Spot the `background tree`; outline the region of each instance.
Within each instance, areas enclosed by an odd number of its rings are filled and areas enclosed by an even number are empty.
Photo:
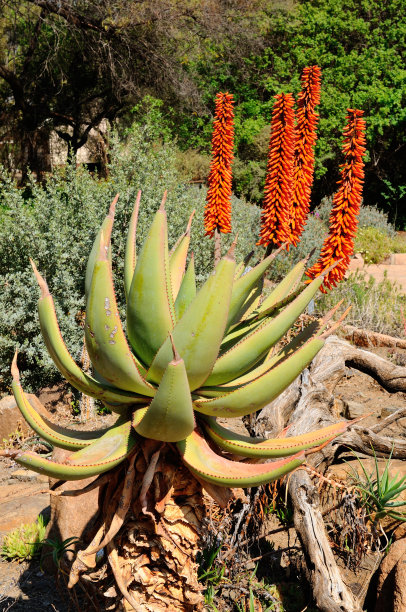
[[[322,70],[320,117],[317,146],[313,202],[318,203],[322,197],[333,193],[339,176],[341,127],[344,123],[347,108],[363,108],[367,119],[367,148],[365,194],[366,203],[377,204],[390,211],[391,218],[405,223],[399,198],[405,195],[406,175],[404,162],[406,137],[405,129],[406,115],[405,46],[406,22],[402,0],[314,0],[293,3],[262,2],[263,13],[260,51],[241,57],[237,52],[235,57],[216,45],[211,46],[212,61],[198,60],[192,67],[200,76],[203,101],[209,99],[219,90],[226,89],[235,93],[236,157],[233,169],[236,191],[252,201],[261,201],[263,190],[273,96],[281,92],[300,92],[300,75],[305,65],[317,64]],[[206,147],[209,137],[206,129],[192,130],[192,120],[184,117],[184,131],[178,130],[185,140],[189,133],[187,146]]]
[[[23,0],[17,4],[11,0],[0,0],[0,10],[3,16],[0,22],[1,49],[0,54],[0,117],[1,141],[8,143],[17,143],[22,168],[29,164],[34,171],[41,172],[44,156],[43,150],[50,131],[54,129],[67,143],[72,155],[86,142],[91,129],[99,124],[102,118],[113,119],[147,94],[153,94],[172,107],[193,108],[202,111],[202,106],[196,82],[185,68],[185,59],[190,53],[204,55],[207,37],[220,44],[220,35],[223,44],[230,37],[246,38],[246,19],[253,25],[256,19],[255,2],[244,0],[237,2],[209,2],[202,6],[197,2],[177,2],[173,0],[154,2],[147,0],[116,2],[82,0],[78,3],[71,0]]]

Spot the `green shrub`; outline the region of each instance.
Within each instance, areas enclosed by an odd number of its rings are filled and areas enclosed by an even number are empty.
[[[397,235],[392,239],[391,246],[391,252],[394,253],[405,253],[406,251],[406,241],[405,237],[401,235]]]
[[[328,227],[324,221],[318,216],[317,213],[310,214],[299,244],[296,248],[290,248],[288,252],[282,252],[275,260],[270,270],[269,276],[271,280],[275,282],[282,279],[292,267],[296,263],[307,256],[313,251],[313,253],[309,261],[309,266],[313,265],[319,256],[322,245],[328,231]]]
[[[210,168],[210,156],[205,154],[200,153],[194,149],[189,149],[185,151],[177,150],[176,155],[175,167],[181,179],[186,182],[193,181],[202,183],[206,183]]]
[[[395,228],[388,220],[388,215],[374,206],[366,205],[362,205],[358,217],[358,229],[369,227],[376,228],[386,235],[392,238],[396,235]],[[320,205],[316,207],[314,214],[318,214],[321,220],[325,222],[328,226],[330,213],[332,207],[333,197],[331,196],[322,199]]]
[[[326,294],[319,294],[316,303],[316,309],[319,315],[324,314],[342,299],[343,303],[340,308],[340,314],[350,305],[351,309],[346,319],[346,323],[359,327],[382,333],[404,337],[404,330],[401,313],[401,308],[406,311],[406,296],[402,295],[399,286],[385,278],[379,282],[372,277],[368,279],[362,271],[356,271],[343,281],[332,291]]]
[[[374,227],[363,227],[358,229],[354,244],[354,252],[362,254],[365,264],[375,264],[382,263],[388,256],[391,252],[392,242],[391,238],[380,230]]]
[[[18,188],[4,171],[0,174],[0,393],[8,392],[10,383],[10,365],[15,349],[19,349],[22,380],[26,390],[36,390],[61,379],[45,349],[39,329],[36,305],[39,295],[29,262],[31,256],[47,280],[54,298],[63,336],[75,359],[79,359],[83,340],[83,331],[77,323],[78,313],[85,309],[83,281],[87,259],[95,235],[114,195],[120,193],[112,239],[114,252],[116,284],[120,307],[124,307],[122,274],[126,229],[138,189],[143,189],[138,227],[139,245],[143,241],[152,216],[159,206],[164,190],[168,190],[167,206],[170,246],[185,229],[188,217],[194,208],[198,211],[192,228],[191,247],[194,251],[198,282],[204,281],[211,268],[213,256],[213,241],[204,237],[203,218],[206,190],[183,183],[176,170],[176,148],[169,143],[154,140],[156,130],[148,121],[144,126],[133,125],[122,138],[113,132],[110,139],[110,163],[108,180],[99,180],[84,169],[68,166],[41,184],[31,181],[24,191]],[[233,234],[239,232],[237,255],[240,259],[251,250],[257,238],[259,223],[259,210],[234,197],[232,203]],[[227,235],[223,240],[224,250],[231,244],[232,235]]]
[[[1,555],[3,558],[17,560],[21,561],[30,559],[38,555],[45,537],[46,527],[46,522],[41,514],[36,521],[32,523],[28,523],[14,529],[5,535],[1,550]]]

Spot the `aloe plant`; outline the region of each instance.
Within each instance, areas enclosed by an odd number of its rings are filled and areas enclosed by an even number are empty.
[[[227,487],[248,487],[273,481],[301,465],[305,459],[305,451],[324,443],[344,431],[349,424],[342,422],[302,436],[267,440],[238,435],[217,422],[217,418],[239,417],[255,412],[277,397],[305,368],[323,346],[331,313],[322,321],[311,324],[278,352],[271,349],[291,327],[322,284],[324,276],[319,276],[308,285],[300,284],[306,264],[305,260],[299,263],[267,297],[262,297],[263,277],[277,253],[268,256],[244,274],[244,264],[236,265],[233,245],[200,289],[196,288],[193,257],[187,262],[190,233],[190,223],[170,254],[168,250],[166,213],[163,202],[155,216],[142,248],[136,253],[136,229],[140,197],[138,197],[130,223],[125,255],[124,280],[127,305],[127,338],[119,317],[112,276],[110,239],[116,198],[95,240],[87,265],[85,284],[87,302],[85,328],[86,345],[93,367],[93,376],[82,372],[69,353],[60,333],[52,298],[45,281],[32,263],[41,292],[38,309],[43,338],[55,365],[70,384],[83,393],[98,399],[118,415],[116,423],[107,430],[80,433],[57,426],[31,407],[20,384],[16,354],[12,367],[14,394],[20,410],[32,428],[44,439],[56,446],[73,451],[63,463],[46,459],[32,452],[18,451],[14,460],[30,469],[64,480],[82,479],[109,471],[127,459],[130,466],[126,476],[128,487],[133,482],[134,456],[147,440],[157,441],[158,452],[167,444],[177,449],[179,459],[200,482]],[[121,519],[111,523],[101,545],[92,548],[92,553],[109,543],[124,521],[122,507],[130,502],[126,499],[121,506]],[[155,464],[152,460],[140,492],[142,498],[151,481]],[[241,457],[254,458],[254,462],[232,460],[224,456],[222,450]],[[127,589],[120,586],[129,602]],[[275,461],[257,463],[270,458]]]

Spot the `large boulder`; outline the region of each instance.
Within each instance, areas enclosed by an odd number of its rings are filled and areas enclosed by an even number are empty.
[[[379,568],[377,584],[377,601],[374,612],[406,612],[406,537],[394,542],[391,546],[387,555],[383,560]]]
[[[76,537],[82,541],[79,545],[70,544],[69,548],[85,548],[92,538],[95,530],[95,523],[98,513],[98,503],[99,487],[78,496],[51,495],[51,519],[47,529],[47,537],[62,542],[71,537]],[[77,481],[66,481],[57,491],[70,491],[83,489],[97,478],[96,476],[86,479]],[[58,462],[64,462],[71,452],[55,447],[52,456],[52,460]],[[55,571],[51,558],[47,553],[51,552],[48,547],[44,546],[43,565],[45,570],[51,572]],[[49,483],[51,488],[59,481],[50,478]],[[72,554],[67,554],[68,558],[72,559]]]
[[[0,400],[0,445],[3,444],[3,440],[7,440],[20,427],[21,432],[27,435],[33,435],[34,433],[25,420],[20,411],[13,395],[9,395]],[[34,394],[26,394],[26,396],[31,405],[39,412],[43,412],[43,407]]]

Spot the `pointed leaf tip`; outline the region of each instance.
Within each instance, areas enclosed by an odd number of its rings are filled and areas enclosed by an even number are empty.
[[[30,257],[30,262],[34,272],[36,279],[41,291],[41,298],[44,298],[51,294],[50,293],[48,286],[45,280],[40,274],[33,260]]]
[[[342,322],[344,321],[352,307],[352,305],[350,305],[343,313],[337,321],[332,324],[330,328],[323,332],[320,336],[321,339],[325,339],[331,335],[340,327]],[[338,304],[336,308],[338,308],[339,304]]]
[[[114,219],[115,212],[115,208],[120,195],[121,194],[117,193],[112,202],[109,209],[108,216]]]
[[[173,335],[170,333],[169,335],[172,347],[174,361],[180,361],[181,359],[181,358],[175,346],[173,338]]]
[[[159,210],[164,211],[165,209],[165,205],[167,198],[167,190],[165,190],[163,196],[159,209]]]
[[[18,350],[16,349],[12,362],[11,368],[11,372],[13,379],[16,383],[20,382],[19,370],[17,364]]]
[[[238,239],[238,231],[226,255],[227,258],[235,260],[235,250]]]
[[[191,227],[194,216],[196,212],[196,209],[194,209],[191,214],[189,218],[185,233],[186,235],[190,234]]]

